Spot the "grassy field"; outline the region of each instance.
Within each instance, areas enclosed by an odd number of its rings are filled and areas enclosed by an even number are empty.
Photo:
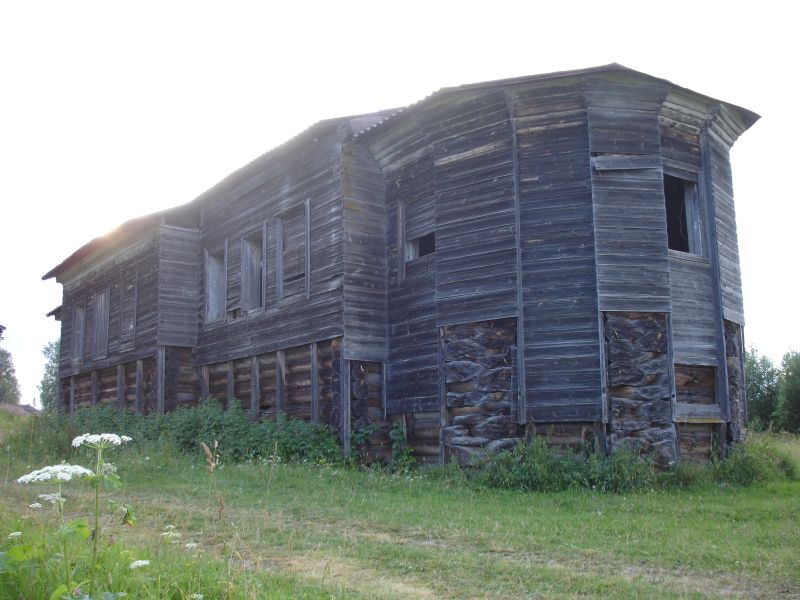
[[[200,562],[229,597],[390,598],[531,598],[612,597],[617,598],[800,597],[800,482],[778,482],[747,488],[708,484],[688,489],[616,495],[582,490],[554,493],[528,493],[476,489],[453,478],[419,473],[397,475],[327,466],[269,464],[224,465],[215,475],[217,488],[213,488],[201,453],[188,458],[164,447],[141,447],[135,444],[115,451],[114,461],[125,484],[113,497],[135,506],[139,522],[133,530],[111,525],[107,536],[127,548],[118,558],[148,558],[154,571],[169,560],[171,569]],[[28,464],[37,451],[31,447],[27,457],[24,451],[6,452],[0,494],[0,525],[9,532],[32,527],[36,518],[20,519],[41,489],[14,484],[14,478],[42,464]],[[76,486],[68,491],[67,511],[86,514],[90,491]],[[0,414],[0,442],[16,427]],[[782,443],[800,459],[800,442],[787,437]],[[172,591],[162,597],[189,598],[188,593]],[[221,520],[217,494],[225,498]]]

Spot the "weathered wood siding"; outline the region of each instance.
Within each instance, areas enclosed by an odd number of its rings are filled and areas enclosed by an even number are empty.
[[[521,281],[527,409],[529,419],[536,421],[593,421],[601,418],[601,369],[597,294],[587,118],[579,79],[523,86],[511,92],[510,101],[516,125],[520,215]]]
[[[384,179],[379,167],[367,149],[362,145],[349,142],[344,144],[342,151],[342,183],[343,205],[342,223],[344,234],[343,260],[344,266],[344,354],[347,359],[386,361],[388,352],[387,335],[387,221]]]
[[[605,158],[607,163],[601,168],[602,161],[595,160],[595,166],[592,170],[592,185],[599,307],[601,311],[618,311],[668,312],[670,308],[669,266],[662,172],[660,168],[660,133],[658,116],[668,88],[665,82],[649,81],[623,73],[607,73],[584,77],[584,86],[589,128],[589,150],[596,159]],[[632,157],[638,159],[637,168],[629,168]],[[619,165],[612,164],[615,159],[621,161]]]
[[[344,123],[328,122],[316,126],[291,142],[276,156],[268,160],[255,162],[210,193],[203,201],[204,213],[200,236],[200,254],[226,249],[227,286],[226,317],[221,324],[210,325],[205,322],[205,271],[202,260],[199,270],[201,316],[196,360],[200,363],[212,363],[244,357],[342,335],[343,328],[342,291],[343,256],[342,247],[341,144],[348,130]],[[281,275],[279,266],[282,235],[280,223],[283,216],[303,206],[308,201],[310,229],[307,233],[310,253],[309,298],[300,293],[281,299],[276,281]],[[266,225],[266,284],[264,309],[244,312],[241,302],[241,257],[242,239]]]
[[[387,408],[389,412],[438,410],[438,341],[435,293],[435,263],[424,257],[406,264],[402,238],[406,227],[402,217],[409,204],[416,203],[415,212],[431,214],[435,199],[434,168],[433,153],[421,127],[415,119],[405,119],[375,141],[370,147],[384,174],[386,189],[387,228],[388,324]]]
[[[708,154],[715,219],[722,305],[724,318],[733,322],[744,325],[744,317],[739,258],[732,183],[732,175],[729,156],[730,148],[744,127],[734,114],[721,106],[708,130]]]
[[[64,282],[61,337],[60,376],[64,377],[107,367],[123,362],[155,355],[158,320],[158,244],[157,227],[126,244],[112,255],[100,260],[77,278]],[[96,352],[94,346],[94,326],[95,296],[106,292],[109,296],[107,348],[104,352]],[[72,360],[72,349],[76,333],[74,319],[76,305],[85,307],[83,355],[79,360]]]
[[[435,265],[437,323],[439,327],[456,323],[464,323],[517,315],[515,184],[513,131],[504,90],[497,90],[447,95],[421,114],[427,137],[432,145],[434,160],[435,219],[436,246]]]
[[[669,250],[671,300],[672,312],[671,325],[674,362],[680,364],[713,366],[718,364],[717,323],[714,295],[714,276],[709,253],[713,250],[709,245],[711,223],[706,209],[707,203],[703,193],[702,180],[704,176],[700,145],[700,136],[706,117],[706,107],[682,93],[672,91],[666,98],[660,110],[659,121],[661,144],[661,157],[664,170],[698,180],[699,218],[702,222],[702,253],[697,255]]]
[[[173,346],[194,347],[197,343],[198,315],[198,280],[197,275],[199,263],[198,238],[198,230],[161,225],[159,233],[158,308],[158,344]]]

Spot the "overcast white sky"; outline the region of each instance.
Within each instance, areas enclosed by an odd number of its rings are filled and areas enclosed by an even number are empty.
[[[79,246],[129,218],[187,202],[248,161],[319,120],[409,104],[444,86],[617,62],[757,112],[763,118],[736,143],[732,155],[747,326],[746,339],[776,361],[791,347],[800,349],[797,242],[800,207],[796,182],[798,131],[797,63],[800,52],[796,19],[783,2],[524,2],[333,2],[315,3],[169,2],[0,1],[0,323],[7,327],[3,346],[12,353],[26,404],[35,398],[43,367],[42,345],[59,337],[59,324],[43,315],[61,303],[61,286],[39,278]]]

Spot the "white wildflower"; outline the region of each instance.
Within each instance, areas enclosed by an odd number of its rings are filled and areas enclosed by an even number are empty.
[[[141,567],[147,566],[150,564],[150,560],[135,560],[137,561],[133,561],[130,565],[130,569],[137,569]]]
[[[190,600],[203,600],[204,597],[203,594],[198,593],[194,593],[190,595]]]
[[[23,532],[17,531],[13,532],[11,532],[8,536],[8,538],[9,540],[21,537],[22,533]]]
[[[198,544],[194,542],[189,542],[185,544],[184,547],[188,549],[196,549],[198,546]]]
[[[177,527],[173,526],[175,525],[169,524],[165,526],[165,530],[170,531],[168,530],[173,530]]]
[[[161,536],[169,539],[170,538],[177,538],[181,537],[181,534],[177,532],[173,531],[169,530],[171,531],[166,531],[161,533]]]
[[[131,441],[132,438],[111,433],[93,434],[88,433],[75,437],[72,442],[72,447],[79,447],[83,445],[89,446],[95,448],[104,448],[112,446],[118,446],[126,442]]]
[[[51,465],[24,475],[17,479],[17,483],[24,484],[50,481],[55,480],[62,482],[69,481],[74,478],[78,478],[95,475],[91,470],[78,465],[71,465],[63,463],[59,465]]]
[[[105,475],[112,475],[116,474],[117,470],[117,467],[111,463],[104,463],[102,467],[102,474]]]
[[[65,501],[64,497],[59,493],[52,493],[48,494],[38,494],[38,498],[52,504],[56,504]]]
[[[29,509],[37,509],[42,508],[42,504],[37,502],[35,502],[29,505]]]

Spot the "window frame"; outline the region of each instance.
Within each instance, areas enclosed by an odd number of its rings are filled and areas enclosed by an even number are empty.
[[[93,340],[92,355],[97,358],[105,357],[108,352],[110,308],[110,288],[108,285],[106,288],[95,293],[93,300]]]
[[[73,305],[72,320],[72,346],[70,350],[71,363],[79,363],[83,360],[85,349],[86,317],[86,303],[84,299],[80,300]],[[78,331],[78,322],[80,322],[80,331]],[[80,313],[80,319],[77,318]]]
[[[227,242],[215,248],[205,250],[204,273],[205,288],[204,292],[205,300],[204,321],[206,326],[218,325],[226,322],[227,308],[227,273],[228,253]],[[212,289],[211,273],[212,259],[215,268],[218,272],[218,278],[216,282],[216,290]],[[213,292],[216,292],[218,308],[213,317],[210,316]]]
[[[242,314],[249,314],[266,310],[267,270],[267,223],[261,225],[244,234],[241,239],[241,258],[240,265]],[[260,275],[258,279],[259,291],[259,301],[253,304],[251,296],[253,292],[252,261],[256,248],[258,258],[260,262]],[[254,240],[258,240],[258,245],[254,244]]]
[[[306,200],[281,212],[275,217],[276,238],[275,242],[276,258],[276,294],[278,303],[285,303],[310,298],[310,277],[311,263],[310,248],[311,244],[310,233],[310,199]],[[284,288],[285,280],[285,273],[283,256],[285,252],[284,243],[284,224],[288,217],[299,211],[303,212],[303,225],[304,253],[303,262],[304,266],[303,285],[303,293],[297,293],[286,296]]]
[[[664,196],[664,202],[668,250],[682,256],[690,256],[707,258],[706,229],[707,220],[702,197],[701,184],[697,173],[669,167],[665,165],[662,170],[662,188]],[[683,192],[682,205],[686,227],[688,251],[671,247],[669,243],[669,233],[670,223],[668,206],[669,202],[667,195],[667,177],[683,183]]]

